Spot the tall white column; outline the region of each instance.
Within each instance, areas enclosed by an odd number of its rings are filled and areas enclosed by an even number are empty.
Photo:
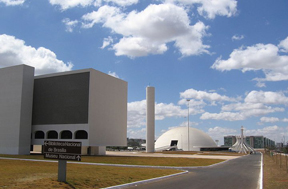
[[[146,113],[146,152],[154,152],[155,150],[155,143],[154,145],[155,137],[155,88],[150,86],[146,88],[146,106],[147,104]]]

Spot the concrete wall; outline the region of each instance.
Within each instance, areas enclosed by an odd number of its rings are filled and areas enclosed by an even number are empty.
[[[7,154],[30,154],[31,125],[32,113],[33,87],[34,79],[34,68],[24,65],[20,65],[11,67],[0,69],[0,132],[0,153]]]
[[[111,146],[115,145],[120,146],[126,146],[127,140],[127,82],[116,78],[93,69],[84,69],[86,70],[81,70],[59,73],[37,76],[35,80],[35,90],[34,107],[32,131],[32,144],[39,145],[43,144],[45,139],[47,139],[46,134],[44,139],[35,139],[34,135],[36,131],[42,130],[45,134],[52,129],[59,133],[63,130],[69,130],[73,132],[80,130],[84,130],[88,132],[88,140],[82,140],[82,146],[89,146],[93,147],[100,146],[98,150],[101,154],[105,146]],[[65,106],[76,104],[77,108],[74,111],[82,111],[78,114],[83,114],[80,119],[75,120],[75,116],[73,112],[73,118],[66,120],[61,118],[63,111],[57,113],[58,118],[51,122],[46,122],[50,120],[39,119],[35,116],[41,116],[54,113],[54,111],[49,113],[49,108],[42,111],[42,115],[39,115],[38,109],[46,105],[48,103],[44,101],[57,100],[58,96],[67,96],[67,91],[62,92],[62,89],[57,91],[49,92],[58,89],[50,85],[50,80],[63,83],[63,79],[60,78],[69,78],[68,82],[64,82],[60,88],[68,88],[67,90],[73,89],[76,94],[68,94],[70,102],[64,103]],[[43,93],[37,88],[45,88],[45,84],[49,84],[50,88],[47,93],[52,93],[53,99],[49,99],[49,95]],[[88,114],[88,122],[84,119],[81,118],[86,116],[82,113]],[[65,141],[77,141],[74,139],[65,139]],[[64,107],[59,107],[60,111]],[[59,102],[58,104],[63,104],[63,102]],[[42,104],[40,107],[37,103]],[[69,83],[74,81],[77,83]],[[89,87],[85,87],[88,83]],[[66,101],[65,97],[62,101]],[[64,140],[59,138],[56,140]],[[78,82],[81,80],[82,84]],[[58,86],[60,84],[54,84]],[[53,106],[51,109],[55,109]],[[88,106],[85,105],[87,102]],[[74,120],[73,122],[69,121]]]
[[[27,66],[21,65],[7,68],[0,69],[0,153],[9,154],[29,154],[30,150],[30,145],[42,145],[47,138],[47,133],[51,131],[58,133],[58,138],[50,140],[81,141],[83,146],[91,146],[91,150],[92,154],[105,154],[105,146],[126,146],[127,140],[127,82],[108,75],[93,69],[82,70],[51,74],[34,77],[34,68]],[[70,130],[73,134],[80,130],[88,133],[88,139],[75,139],[74,136],[70,139],[61,139],[60,135],[63,130]],[[38,139],[35,138],[35,132],[42,131],[45,136]],[[35,89],[33,92],[33,85]]]
[[[90,83],[89,106],[89,130],[90,134],[89,141],[90,146],[126,146],[127,144],[127,82],[95,70],[91,69],[90,76]]]

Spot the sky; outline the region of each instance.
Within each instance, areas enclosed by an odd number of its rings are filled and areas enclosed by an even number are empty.
[[[188,125],[188,106],[189,108],[189,125],[203,131],[222,144],[224,135],[240,135],[240,129],[243,125],[245,136],[262,135],[278,142],[288,142],[288,0],[268,0],[238,1],[232,0],[72,0],[0,0],[0,68],[21,64],[25,64],[35,67],[35,75],[90,68],[95,69],[128,82],[128,110],[127,137],[146,139],[146,86],[155,86],[155,139],[171,128]]]

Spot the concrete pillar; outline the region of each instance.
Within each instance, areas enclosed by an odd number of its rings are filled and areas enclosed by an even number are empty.
[[[19,65],[0,69],[0,154],[30,154],[31,134],[32,112],[33,98],[34,76],[34,68],[29,66],[23,65]]]
[[[89,155],[106,155],[106,146],[92,146],[90,147],[91,151],[91,154]]]
[[[154,145],[155,137],[155,88],[150,86],[146,88],[146,103],[147,107],[146,112],[146,152],[154,152],[155,150],[155,143]]]

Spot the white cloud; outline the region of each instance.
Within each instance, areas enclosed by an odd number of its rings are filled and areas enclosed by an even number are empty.
[[[112,76],[116,78],[121,78],[115,73],[117,72],[112,72],[110,71],[109,70],[108,75]]]
[[[111,2],[120,6],[129,6],[135,4],[139,3],[138,2],[138,0],[103,0],[106,2]]]
[[[216,15],[225,16],[230,17],[236,14],[237,10],[237,1],[235,0],[212,0],[195,0],[202,4],[203,5],[197,8],[197,9],[200,15],[202,15],[210,19],[214,19]]]
[[[254,80],[260,82],[259,86],[263,86],[263,81],[275,81],[288,80],[288,55],[279,55],[280,49],[276,46],[272,44],[257,44],[253,46],[243,47],[234,50],[230,55],[229,59],[223,61],[221,57],[216,60],[212,66],[212,68],[222,71],[229,71],[235,69],[243,71],[241,72],[262,70],[265,74],[265,78],[255,78]],[[286,43],[287,38],[279,44],[284,50]]]
[[[0,0],[0,3],[3,3],[7,6],[12,6],[21,5],[26,1],[24,0]]]
[[[133,127],[140,127],[146,124],[146,120],[145,122],[146,116],[146,100],[141,100],[143,101],[137,101],[128,103],[128,128]]]
[[[183,117],[187,115],[187,110],[182,110],[180,106],[177,106],[172,103],[168,104],[162,103],[156,103],[155,108],[155,119],[158,120],[162,120],[166,118],[167,117]]]
[[[62,10],[64,10],[78,6],[80,6],[85,7],[93,4],[94,0],[49,0],[50,4],[54,5],[58,5],[60,6]]]
[[[129,138],[138,139],[145,139],[146,137],[146,127],[142,127],[144,128],[135,128],[131,129],[131,128],[129,129],[128,127],[127,134]]]
[[[275,117],[261,117],[260,120],[262,122],[269,123],[270,122],[271,123],[280,121],[279,118]]]
[[[210,19],[214,19],[217,16],[225,16],[229,17],[234,16],[237,12],[237,1],[235,0],[165,0],[165,2],[170,3],[174,2],[175,3],[180,3],[180,4],[196,6],[199,5],[197,8],[198,13],[206,18]]]
[[[141,100],[143,101],[137,101],[128,103],[128,127],[140,127],[144,125],[146,125],[146,100]],[[187,110],[183,109],[182,110],[180,106],[177,106],[171,103],[170,104],[160,103],[155,103],[155,120],[162,120],[168,117],[182,117],[187,116]]]
[[[242,35],[236,35],[232,36],[232,41],[238,40],[236,41],[244,39],[244,36]]]
[[[102,49],[103,49],[108,46],[112,43],[113,43],[113,39],[110,35],[108,38],[104,38],[103,40],[103,44],[101,48]]]
[[[272,104],[276,105],[277,104],[283,104],[287,105],[288,103],[288,99],[283,92],[261,91],[251,91],[246,97],[244,101],[248,103],[259,103]]]
[[[27,46],[23,40],[17,39],[13,36],[8,35],[4,34],[0,36],[0,67],[4,67],[16,65],[23,64],[29,65],[35,67],[35,71],[36,75],[57,72],[68,71],[72,69],[73,65],[70,63],[65,63],[62,61],[57,59],[56,54],[50,50],[43,47],[36,48],[29,46]]]
[[[161,4],[159,5],[150,5],[144,10],[140,12],[133,11],[128,14],[123,13],[119,8],[108,6],[106,5],[101,7],[96,11],[87,14],[82,17],[84,21],[83,28],[90,28],[98,23],[102,23],[104,27],[110,28],[115,33],[122,35],[124,37],[116,44],[113,47],[117,56],[124,55],[133,58],[133,57],[146,56],[150,54],[161,54],[167,51],[168,47],[165,45],[170,42],[174,42],[175,47],[178,48],[182,56],[198,55],[204,53],[209,53],[208,50],[209,46],[202,43],[202,39],[206,34],[207,27],[200,21],[193,25],[190,25],[190,21],[187,13],[184,8],[171,4]]]
[[[262,116],[271,113],[277,112],[281,112],[285,111],[285,108],[279,107],[275,107],[275,105],[284,105],[288,103],[288,98],[281,92],[275,92],[267,91],[269,92],[257,91],[251,91],[251,92],[247,94],[246,99],[245,97],[244,102],[240,102],[222,105],[221,112],[217,113],[212,113],[206,112],[201,115],[200,119],[202,119],[207,120],[205,119],[223,120],[230,121],[245,120],[250,117],[255,116]],[[267,106],[269,105],[274,105],[272,106]]]
[[[186,99],[190,99],[205,100],[213,102],[214,101],[236,101],[236,99],[228,97],[224,95],[219,95],[218,93],[212,92],[198,91],[194,89],[188,89],[185,91],[180,93],[180,97]]]
[[[244,115],[238,112],[237,113],[233,112],[228,112],[212,113],[206,112],[201,115],[200,119],[205,120],[210,119],[217,120],[234,121],[244,120],[247,118]]]
[[[284,52],[288,52],[288,36],[287,38],[281,41],[278,46],[280,49],[280,51]]]
[[[52,5],[56,5],[60,6],[62,10],[65,10],[76,7],[83,7],[92,6],[99,7],[103,5],[104,3],[108,4],[111,3],[115,5],[124,7],[133,5],[138,3],[138,0],[49,0],[50,4]],[[0,0],[0,2],[3,1],[13,1],[11,0]],[[26,1],[24,0],[17,0],[20,1]]]
[[[85,21],[82,26],[84,28],[90,28],[94,26],[95,24],[100,23],[104,23],[104,27],[107,23],[108,25],[119,24],[116,22],[121,22],[123,19],[125,15],[126,14],[121,13],[121,11],[120,9],[116,7],[112,7],[107,5],[105,5],[101,7],[96,11],[94,11],[90,13],[88,13],[82,16],[82,19]]]
[[[78,24],[78,21],[76,20],[71,21],[69,18],[66,18],[61,21],[66,25],[66,31],[69,32],[73,32],[73,28]]]

